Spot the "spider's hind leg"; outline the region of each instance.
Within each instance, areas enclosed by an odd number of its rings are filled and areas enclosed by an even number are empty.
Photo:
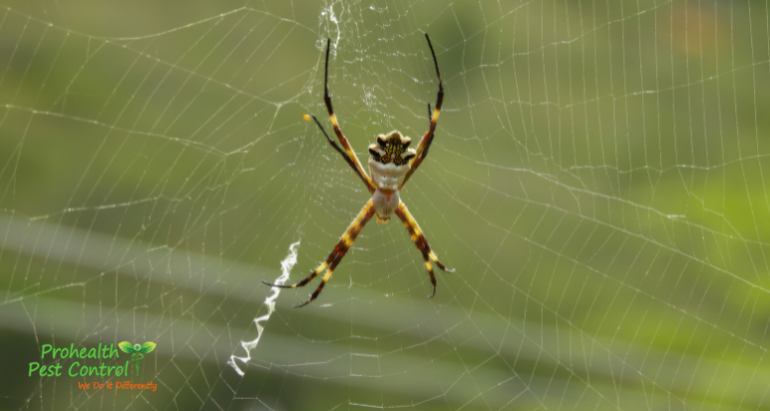
[[[344,150],[344,152],[334,144],[336,150],[342,154],[345,159],[359,176],[366,186],[369,192],[373,194],[376,188],[371,179],[363,168],[349,142],[343,134],[341,130],[333,109],[332,101],[328,89],[328,72],[330,48],[331,39],[327,39],[324,80],[324,101],[335,133]],[[315,121],[325,134],[327,139],[332,143],[330,138],[316,118]]]
[[[423,256],[427,270],[428,270],[433,288],[433,293],[427,297],[431,298],[435,295],[437,285],[431,261],[435,263],[441,269],[446,272],[454,272],[454,269],[448,268],[440,261],[430,247],[428,242],[417,223],[408,211],[404,204],[401,202],[395,212],[402,221],[416,246]]]
[[[429,111],[429,117],[430,123],[429,130],[425,133],[416,149],[416,157],[410,162],[411,168],[407,173],[399,189],[400,190],[420,165],[427,155],[428,150],[433,140],[438,118],[440,113],[444,96],[444,91],[443,84],[434,50],[427,33],[424,33],[429,46],[433,60],[438,80],[438,84],[439,88],[437,96],[436,104],[432,113],[430,109],[430,103],[428,103]]]
[[[306,302],[295,306],[295,308],[304,306],[316,299],[324,287],[327,281],[331,278],[333,271],[345,255],[354,242],[357,236],[369,220],[374,214],[374,210],[373,201],[370,199],[356,218],[347,229],[326,260],[321,264],[306,278],[294,284],[287,285],[272,284],[262,280],[263,283],[272,287],[287,288],[295,288],[304,286],[315,278],[319,274],[328,268],[328,270],[324,276],[321,283]]]

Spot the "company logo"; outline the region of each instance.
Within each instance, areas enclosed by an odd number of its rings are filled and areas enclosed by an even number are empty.
[[[72,342],[69,347],[56,347],[50,344],[42,344],[40,361],[29,362],[28,377],[35,375],[42,377],[58,377],[66,375],[70,377],[127,377],[130,370],[128,359],[121,365],[119,357],[119,351],[131,354],[132,360],[136,371],[135,375],[139,375],[141,361],[146,354],[154,350],[157,345],[153,342],[147,342],[141,345],[124,341],[118,344],[117,349],[114,343],[105,344],[101,343],[91,348],[85,347],[76,348]]]
[[[140,371],[140,366],[141,362],[144,357],[144,354],[148,353],[154,350],[156,346],[156,343],[150,341],[143,344],[136,344],[132,345],[129,341],[125,341],[118,344],[118,346],[123,352],[127,353],[132,354],[132,360],[136,368],[136,375],[139,375]]]
[[[85,347],[78,349],[72,343],[69,348],[59,348],[49,344],[42,345],[41,355],[41,359],[45,360],[47,355],[57,363],[46,365],[39,362],[30,362],[28,376],[36,374],[42,377],[58,377],[64,375],[64,370],[65,360],[71,360],[74,358],[81,360],[89,359],[96,360],[119,358],[118,350],[114,348],[114,344],[106,345],[99,343],[97,347],[93,347],[89,349]],[[89,366],[78,361],[72,361],[67,368],[66,374],[71,377],[99,376],[103,377],[118,376],[125,376],[128,372],[128,360],[123,366],[119,365],[108,365],[103,361],[100,366]]]

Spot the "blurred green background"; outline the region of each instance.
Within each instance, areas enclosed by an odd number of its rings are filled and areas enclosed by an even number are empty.
[[[376,407],[433,410],[543,409],[704,410],[769,409],[770,364],[766,343],[770,310],[768,158],[770,151],[770,7],[766,1],[486,1],[254,2],[45,0],[34,2],[0,1],[0,291],[0,409],[165,409],[343,410]],[[438,291],[434,299],[421,256],[398,220],[382,226],[370,221],[316,302],[299,310],[290,308],[314,289],[281,291],[276,307],[241,377],[227,363],[231,355],[246,356],[240,342],[257,338],[254,318],[267,314],[265,281],[275,281],[292,242],[301,241],[291,281],[305,277],[328,253],[369,197],[359,180],[302,113],[314,113],[331,132],[322,99],[324,39],[331,37],[330,88],[341,127],[362,160],[375,135],[396,129],[417,140],[429,126],[426,102],[435,103],[437,82],[423,31],[431,35],[447,92],[431,154],[401,193],[440,259],[457,272],[438,272]],[[29,362],[39,361],[42,345],[86,347],[125,341],[158,343],[131,381],[158,383],[158,391],[78,390],[76,382],[122,381],[118,378],[27,377]]]

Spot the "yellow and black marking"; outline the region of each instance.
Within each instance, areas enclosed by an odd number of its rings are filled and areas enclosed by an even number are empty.
[[[375,212],[372,199],[370,199],[356,218],[351,224],[335,246],[333,250],[326,260],[320,265],[306,278],[297,283],[289,285],[277,285],[263,281],[263,283],[273,287],[288,288],[295,288],[304,286],[315,278],[319,274],[328,268],[328,270],[322,279],[322,281],[315,291],[310,295],[308,300],[301,304],[295,306],[295,308],[304,306],[308,304],[318,297],[325,285],[331,277],[334,270],[354,242],[357,236]]]
[[[431,262],[432,261],[445,272],[454,272],[454,269],[447,269],[438,259],[431,249],[426,238],[417,223],[408,211],[404,204],[401,202],[395,212],[401,220],[409,233],[412,240],[418,249],[422,253],[433,287],[433,293],[427,297],[431,298],[435,295],[437,284]]]
[[[403,137],[399,132],[393,130],[388,136],[378,135],[376,139],[376,148],[370,145],[369,152],[375,161],[385,164],[392,162],[397,166],[407,164],[415,155],[411,154],[402,155],[408,153],[408,149],[411,144],[411,139],[407,137]],[[384,156],[381,152],[385,152]]]
[[[407,173],[399,189],[400,190],[419,166],[427,155],[432,142],[443,102],[444,94],[443,84],[434,50],[428,34],[424,34],[429,45],[439,83],[439,90],[437,96],[436,106],[430,119],[431,120],[429,129],[422,138],[416,150],[416,156],[411,163],[411,168]]]
[[[404,146],[398,142],[393,141],[392,143],[387,143],[381,148],[385,151],[386,155],[381,158],[382,163],[387,163],[392,160],[395,165],[400,165],[403,161],[401,155],[405,150]]]

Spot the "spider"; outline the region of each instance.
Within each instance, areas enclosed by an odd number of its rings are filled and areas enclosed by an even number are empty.
[[[376,216],[378,223],[387,223],[394,213],[400,218],[418,249],[422,253],[434,290],[428,298],[435,296],[437,283],[433,272],[432,261],[445,272],[454,272],[438,260],[419,226],[400,199],[399,193],[404,185],[426,157],[433,138],[443,99],[444,92],[437,61],[429,36],[424,33],[432,55],[438,79],[439,88],[435,108],[432,112],[428,102],[428,111],[430,122],[429,130],[425,133],[416,150],[410,147],[411,139],[396,131],[392,131],[386,135],[377,135],[375,142],[368,147],[370,157],[368,165],[372,178],[365,172],[355,153],[341,131],[333,110],[331,99],[328,90],[328,74],[330,39],[327,39],[324,90],[324,100],[335,132],[344,150],[339,147],[329,136],[317,118],[313,115],[304,114],[304,119],[308,121],[313,120],[323,133],[329,143],[345,160],[364,183],[372,196],[348,228],[325,261],[321,264],[306,278],[294,284],[282,285],[262,281],[271,287],[294,288],[305,286],[319,274],[328,269],[320,284],[304,303],[294,306],[299,307],[305,306],[317,298],[335,269],[351,246],[362,229],[372,216]]]

